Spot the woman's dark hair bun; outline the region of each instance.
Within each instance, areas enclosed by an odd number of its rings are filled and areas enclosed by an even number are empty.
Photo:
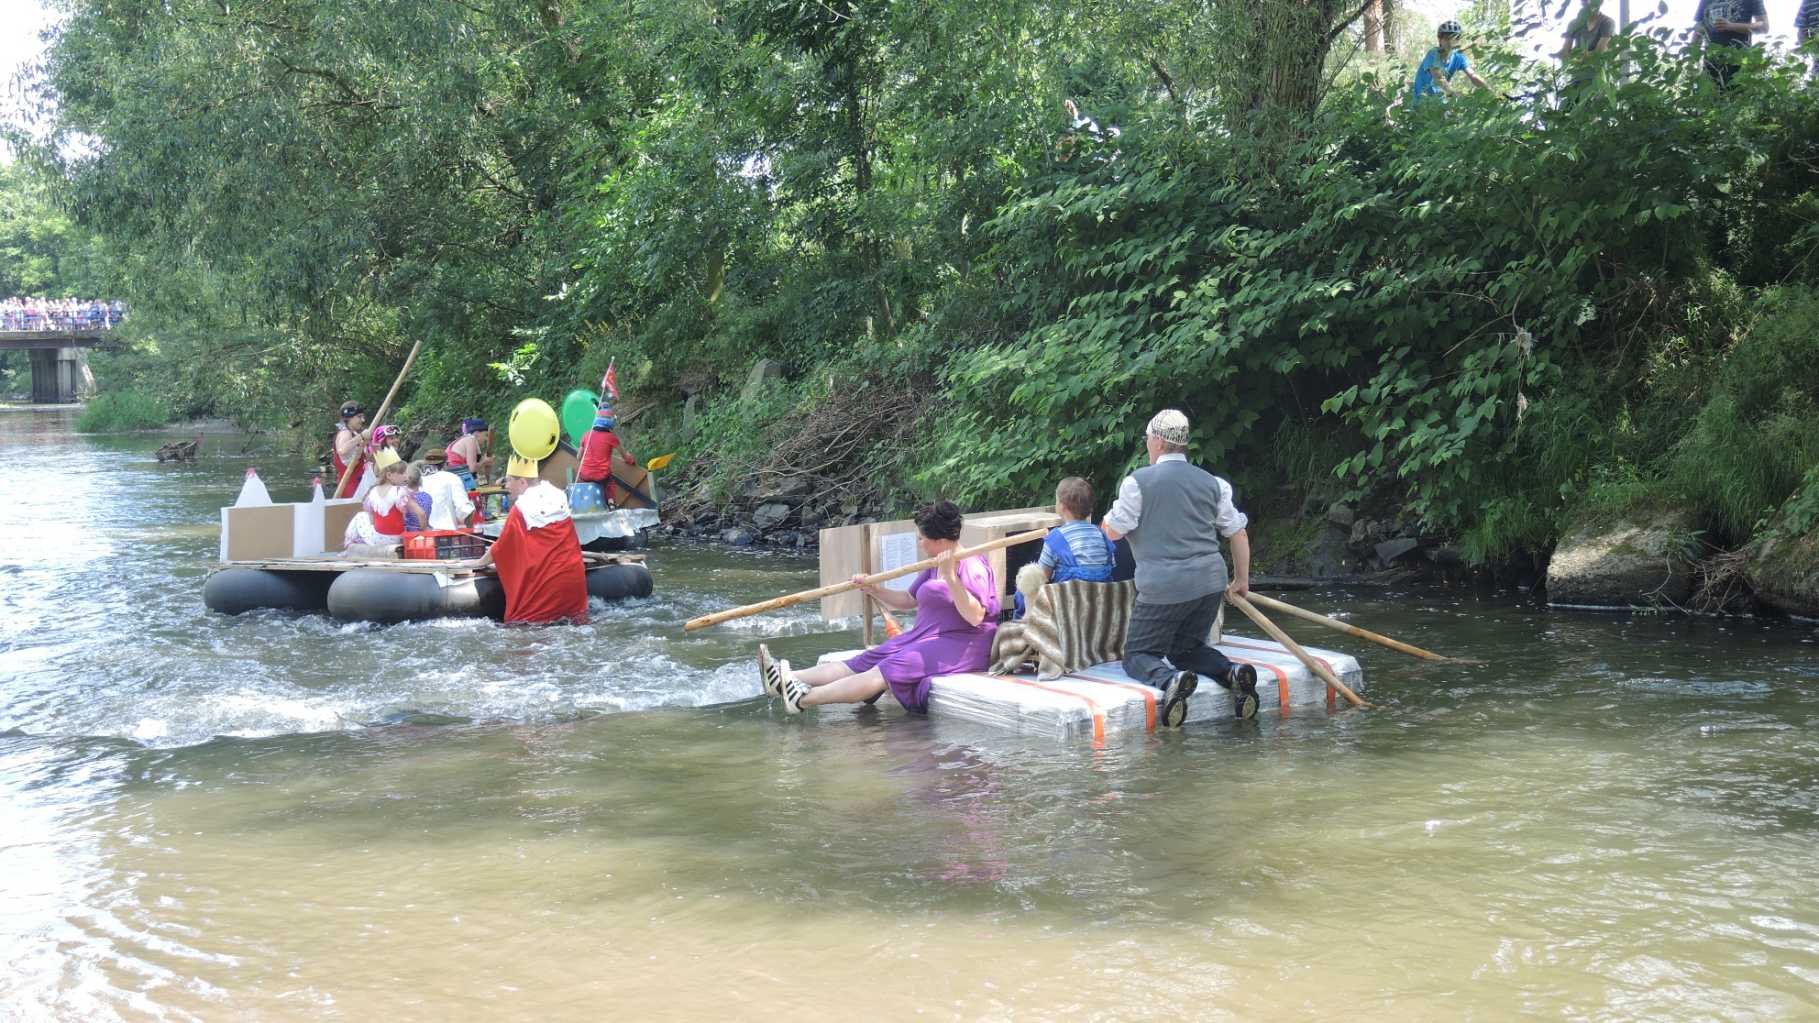
[[[951,501],[942,500],[925,503],[915,511],[914,520],[923,537],[932,540],[959,540],[963,519],[959,508]]]

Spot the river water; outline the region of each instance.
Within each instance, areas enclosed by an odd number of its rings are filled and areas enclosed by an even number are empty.
[[[797,661],[856,641],[799,609],[685,636],[687,617],[813,583],[811,561],[670,546],[651,551],[656,597],[596,611],[587,628],[517,630],[469,620],[382,628],[275,614],[228,619],[203,610],[199,586],[216,550],[215,509],[232,498],[248,460],[234,440],[209,438],[197,466],[155,465],[152,438],[74,436],[67,413],[0,413],[0,830],[0,1020],[693,1019],[1424,1019],[1767,1020],[1819,1016],[1819,900],[1809,873],[1819,855],[1819,636],[1810,625],[1543,613],[1500,599],[1415,593],[1303,592],[1298,601],[1430,647],[1484,658],[1485,667],[1430,666],[1293,629],[1361,656],[1376,709],[1207,726],[1093,749],[884,712],[787,718],[754,695],[751,644],[762,636]],[[306,466],[262,456],[257,463],[279,500],[303,497]]]

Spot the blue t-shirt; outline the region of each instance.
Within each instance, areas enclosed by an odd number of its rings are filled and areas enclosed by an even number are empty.
[[[1454,74],[1470,67],[1462,51],[1454,49],[1441,68],[1438,47],[1430,49],[1424,57],[1414,77],[1411,93],[1411,105],[1419,104],[1426,96],[1440,97],[1444,102],[1444,95],[1434,83],[1434,75],[1437,69],[1444,73],[1444,77],[1450,81]]]

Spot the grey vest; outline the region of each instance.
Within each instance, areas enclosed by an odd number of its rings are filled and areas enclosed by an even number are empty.
[[[1140,602],[1155,604],[1170,604],[1194,600],[1226,589],[1228,578],[1215,521],[1221,491],[1213,475],[1183,460],[1169,460],[1142,468],[1133,474],[1142,496],[1138,528],[1127,534],[1136,563],[1136,585]]]

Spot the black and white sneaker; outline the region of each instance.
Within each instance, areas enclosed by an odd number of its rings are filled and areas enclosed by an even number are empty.
[[[1258,712],[1260,702],[1257,689],[1257,674],[1254,666],[1247,664],[1235,664],[1228,674],[1228,680],[1224,683],[1231,692],[1235,719],[1248,720],[1254,718]]]
[[[810,686],[786,674],[781,685],[781,694],[787,713],[792,714],[800,714],[803,710],[800,702],[811,690]]]
[[[1163,691],[1163,698],[1158,709],[1158,716],[1164,727],[1177,728],[1184,724],[1188,711],[1188,700],[1197,689],[1198,678],[1193,672],[1181,671],[1174,676]]]
[[[758,663],[762,687],[765,694],[773,698],[782,696],[782,681],[790,675],[790,667],[787,660],[773,659],[765,644],[760,643],[758,647]]]

